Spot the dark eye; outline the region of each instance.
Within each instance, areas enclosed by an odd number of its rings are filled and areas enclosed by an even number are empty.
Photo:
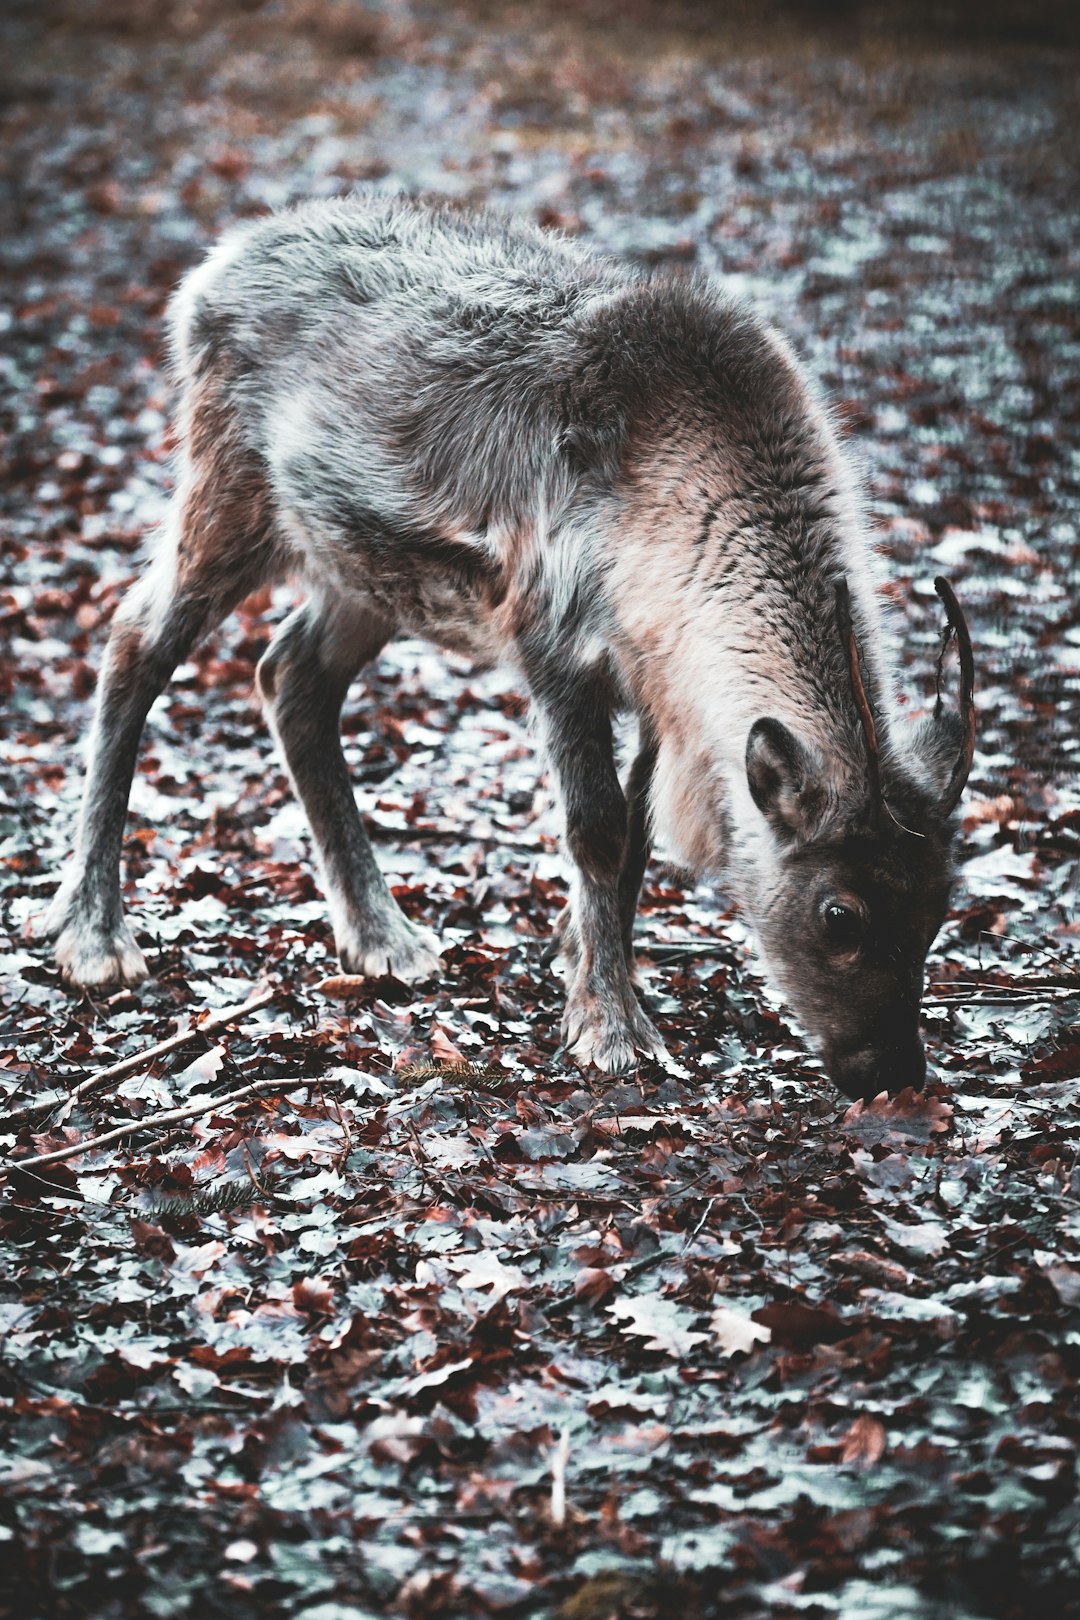
[[[839,952],[851,952],[858,948],[862,940],[864,923],[861,913],[849,905],[836,901],[825,903],[822,912],[822,917],[827,940],[830,948]]]

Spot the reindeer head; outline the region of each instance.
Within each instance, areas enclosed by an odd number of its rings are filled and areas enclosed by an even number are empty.
[[[968,777],[974,749],[973,657],[965,619],[947,580],[934,581],[949,620],[937,666],[938,690],[934,715],[913,729],[905,745],[880,749],[873,713],[866,694],[845,580],[836,586],[837,618],[852,692],[865,744],[866,782],[856,791],[833,780],[828,761],[777,719],[758,719],[748,737],[746,763],[751,796],[772,830],[770,867],[752,909],[765,960],[840,1089],[853,1099],[923,1084],[927,1065],[918,1026],[926,955],[947,911],[953,876],[951,817]],[[960,712],[945,712],[941,699],[941,669],[949,639],[955,635],[961,667]]]

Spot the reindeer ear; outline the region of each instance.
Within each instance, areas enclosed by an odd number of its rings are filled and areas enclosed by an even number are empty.
[[[822,796],[818,761],[802,741],[779,720],[763,717],[754,723],[747,738],[746,763],[748,783],[754,802],[778,834],[788,838],[807,837],[820,811]]]
[[[904,741],[904,747],[911,761],[912,773],[917,781],[928,790],[933,797],[940,799],[949,785],[964,737],[964,725],[960,715],[952,711],[943,710],[940,714],[928,717],[913,726]]]

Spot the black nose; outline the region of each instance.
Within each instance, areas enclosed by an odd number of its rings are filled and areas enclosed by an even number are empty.
[[[834,1053],[825,1061],[828,1071],[841,1091],[852,1100],[868,1100],[884,1090],[892,1094],[909,1087],[921,1090],[926,1078],[926,1060],[922,1042],[916,1037],[913,1042],[883,1046],[865,1046],[851,1051]]]

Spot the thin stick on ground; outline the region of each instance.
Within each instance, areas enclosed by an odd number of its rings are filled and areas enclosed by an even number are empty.
[[[9,1160],[0,1173],[7,1174],[16,1169],[33,1171],[91,1152],[131,1135],[192,1119],[241,1101],[261,1091],[273,1090],[284,1091],[299,1085],[309,1085],[311,1081],[296,1077],[279,1078],[257,1081],[215,1097],[201,1097],[182,1107],[146,1115],[141,1119],[129,1121],[97,1136],[85,1139],[46,1154],[15,1160]]]
[[[569,1457],[570,1445],[569,1428],[563,1427],[559,1440],[551,1454],[551,1469],[552,1477],[550,1515],[552,1524],[561,1529],[566,1523],[566,1470]]]
[[[98,1071],[63,1095],[51,1091],[47,1097],[35,1099],[19,1108],[0,1112],[0,1117],[10,1129],[68,1103],[76,1102],[89,1093],[113,1081],[121,1079],[153,1061],[181,1047],[196,1035],[212,1035],[269,1004],[278,992],[275,986],[263,984],[257,987],[255,994],[245,1003],[213,1013],[201,1022],[192,1022],[183,1030],[143,1050]]]

